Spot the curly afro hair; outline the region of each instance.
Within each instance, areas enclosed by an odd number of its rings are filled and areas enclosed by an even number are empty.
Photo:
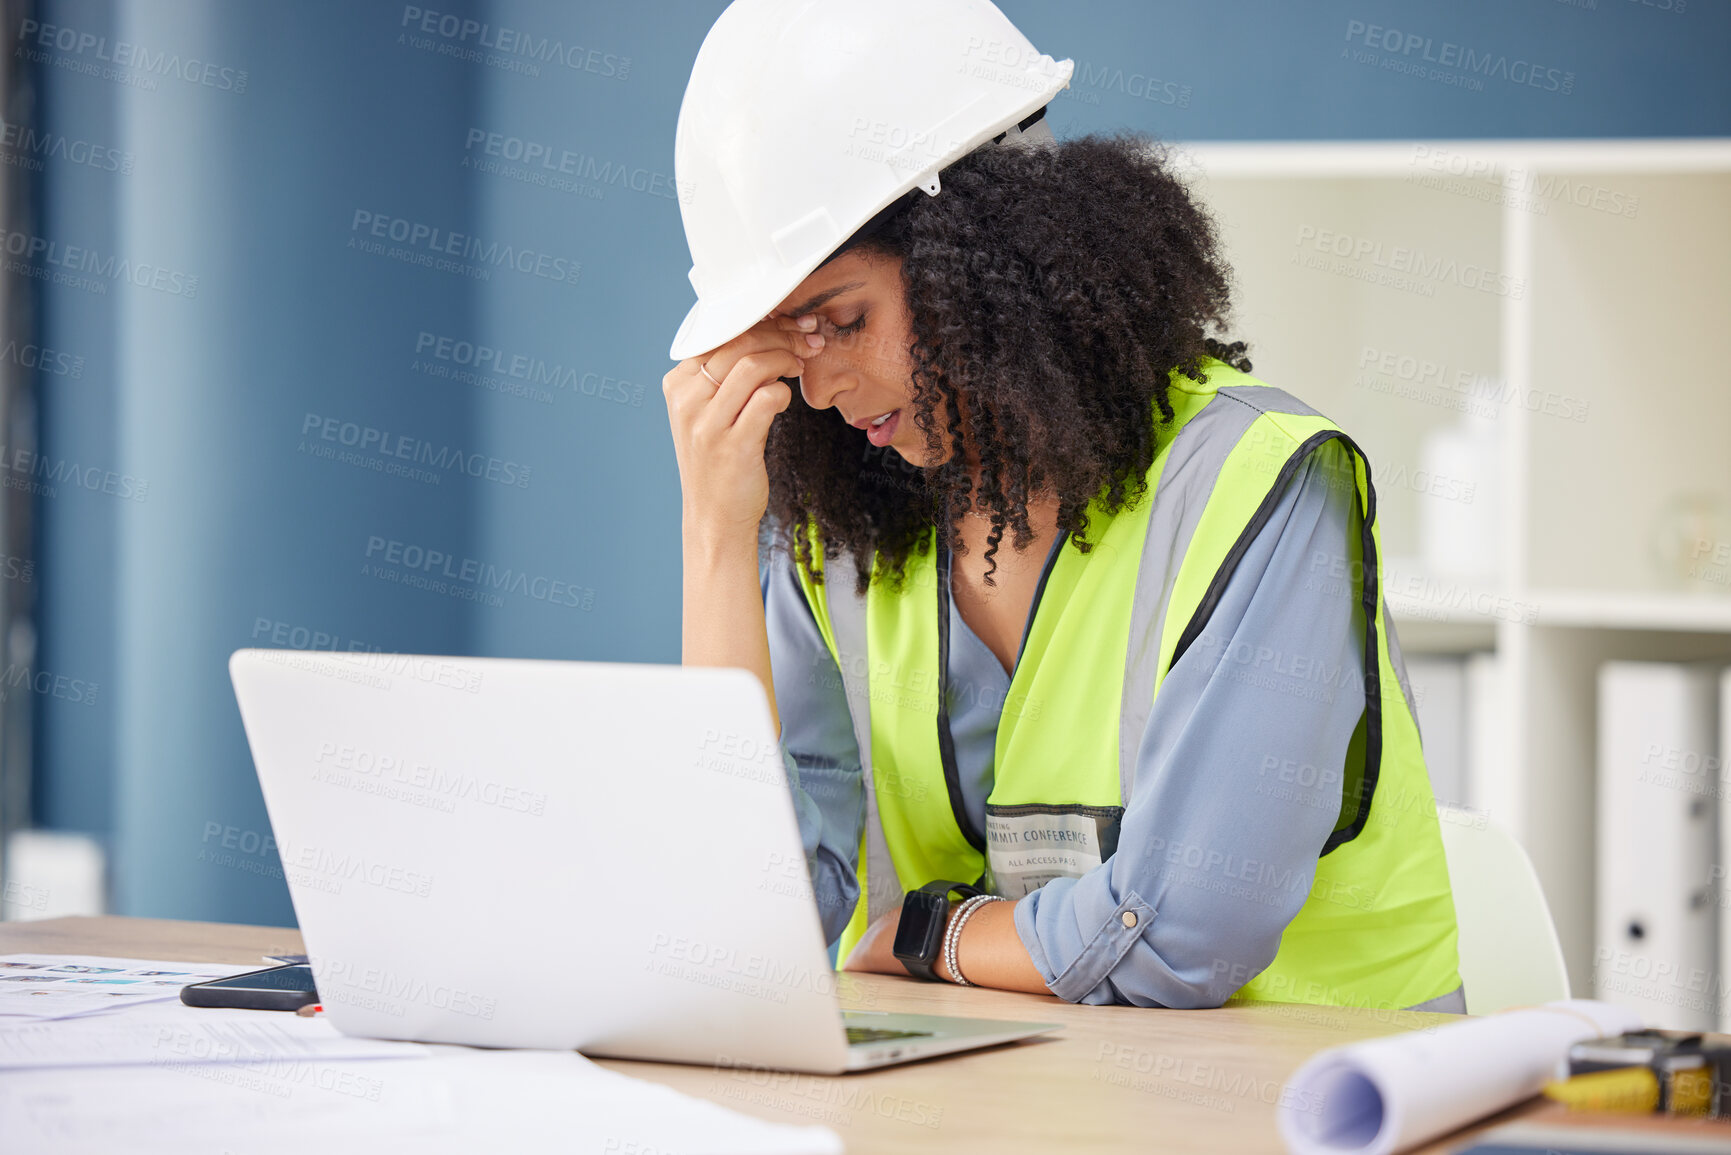
[[[934,525],[953,554],[966,553],[957,529],[959,516],[976,507],[989,515],[987,584],[1006,528],[1018,550],[1033,541],[1025,505],[1033,494],[1058,498],[1058,526],[1085,553],[1090,501],[1110,516],[1140,500],[1170,409],[1167,378],[1174,371],[1199,380],[1208,356],[1249,371],[1244,342],[1224,344],[1207,333],[1226,324],[1229,276],[1210,219],[1168,168],[1166,150],[1144,134],[1120,132],[1028,147],[983,147],[943,169],[938,197],[914,190],[843,247],[897,259],[909,314],[912,416],[933,462],[945,454],[940,425],[964,451],[931,468],[913,467],[892,450],[872,447],[863,431],[806,404],[799,390],[772,426],[766,449],[770,521],[814,581],[810,539],[796,528],[816,523],[826,559],[852,553],[860,595],[869,587],[874,557],[882,580],[900,588],[911,553],[927,550]]]

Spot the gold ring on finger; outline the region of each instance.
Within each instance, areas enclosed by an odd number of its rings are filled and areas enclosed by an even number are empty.
[[[700,363],[700,372],[719,388],[723,383],[712,376],[708,371],[706,363]]]

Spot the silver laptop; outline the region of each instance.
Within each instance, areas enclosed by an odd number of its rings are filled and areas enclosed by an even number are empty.
[[[229,668],[292,898],[326,1015],[346,1035],[502,1047],[577,1049],[591,1055],[837,1074],[1002,1043],[1055,1029],[1055,1025],[873,1012],[869,987],[831,969],[763,686],[744,669],[243,649]]]

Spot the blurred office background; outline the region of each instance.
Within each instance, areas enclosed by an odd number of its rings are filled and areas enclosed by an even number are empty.
[[[667,346],[692,297],[673,166],[673,130],[690,63],[722,4],[263,2],[5,2],[4,225],[0,575],[5,581],[0,729],[0,914],[13,918],[96,912],[284,924],[294,919],[224,667],[242,645],[677,662],[679,624],[678,482],[660,390]],[[1438,795],[1513,829],[1539,865],[1580,993],[1594,982],[1599,667],[1612,659],[1724,661],[1731,653],[1731,390],[1726,389],[1731,241],[1731,7],[1702,0],[1078,0],[1003,0],[1001,7],[1039,48],[1078,67],[1050,114],[1058,137],[1129,128],[1174,142],[1221,225],[1239,276],[1239,324],[1260,374],[1314,402],[1364,442],[1381,476],[1391,593],[1418,693]]]

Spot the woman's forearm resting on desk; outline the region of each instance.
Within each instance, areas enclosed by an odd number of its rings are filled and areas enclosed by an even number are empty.
[[[1041,994],[1051,993],[1024,945],[1015,924],[1014,902],[985,902],[970,915],[956,942],[956,962],[963,978],[974,985]],[[899,923],[899,908],[880,917],[866,932],[846,962],[844,969],[900,975],[909,973],[891,951]],[[945,981],[956,981],[941,953],[935,969]]]

